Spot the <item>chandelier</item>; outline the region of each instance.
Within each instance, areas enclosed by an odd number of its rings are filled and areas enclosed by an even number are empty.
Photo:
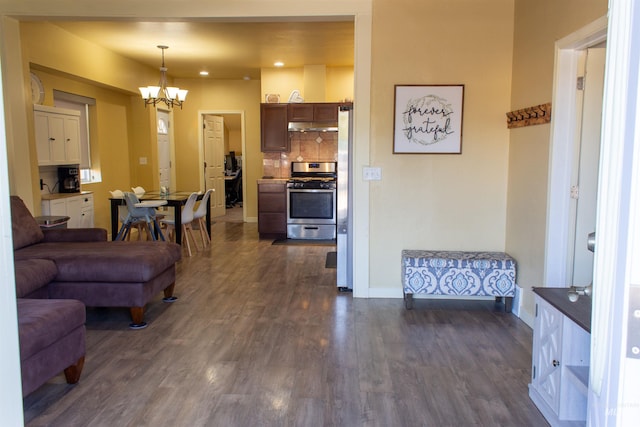
[[[163,102],[170,108],[178,105],[182,110],[182,105],[186,97],[188,91],[177,87],[168,87],[166,74],[167,70],[164,61],[164,51],[169,46],[159,45],[157,47],[162,50],[162,64],[160,68],[161,75],[158,86],[139,87],[142,98],[146,105],[155,105],[160,102]]]

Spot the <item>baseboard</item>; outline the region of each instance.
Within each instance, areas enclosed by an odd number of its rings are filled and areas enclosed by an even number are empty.
[[[522,310],[518,313],[518,317],[531,328],[532,328],[533,330],[534,326],[535,317],[527,312],[523,310]]]
[[[396,298],[403,299],[403,293],[401,288],[369,288],[367,298]]]
[[[368,292],[364,298],[382,298],[403,299],[404,295],[401,288],[369,288]],[[474,300],[493,300],[496,298],[492,296],[458,296],[438,295],[414,294],[413,299],[451,299]],[[515,316],[521,318],[525,323],[531,327],[533,327],[533,319],[527,312],[523,311],[521,312],[519,305],[518,306],[517,313],[515,309],[516,306],[514,297],[514,306],[512,312]],[[518,305],[520,302],[518,299]]]

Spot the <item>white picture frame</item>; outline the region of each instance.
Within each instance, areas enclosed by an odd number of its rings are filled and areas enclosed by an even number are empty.
[[[464,92],[464,84],[454,85],[395,85],[394,106],[394,135],[393,154],[461,154]]]

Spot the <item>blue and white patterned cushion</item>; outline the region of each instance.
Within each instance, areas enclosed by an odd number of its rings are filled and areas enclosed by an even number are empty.
[[[424,293],[436,295],[489,296],[515,297],[516,269],[516,261],[506,253],[500,252],[427,251],[423,250],[402,250],[402,276],[404,293]]]

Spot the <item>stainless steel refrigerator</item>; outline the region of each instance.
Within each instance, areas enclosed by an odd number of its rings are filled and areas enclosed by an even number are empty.
[[[352,184],[350,178],[353,174],[349,156],[352,148],[353,130],[352,106],[341,106],[338,115],[338,147],[337,170],[337,265],[337,286],[340,291],[350,292],[353,288],[352,279],[353,275],[352,270],[353,249],[352,232],[353,216],[350,208],[352,197]]]

